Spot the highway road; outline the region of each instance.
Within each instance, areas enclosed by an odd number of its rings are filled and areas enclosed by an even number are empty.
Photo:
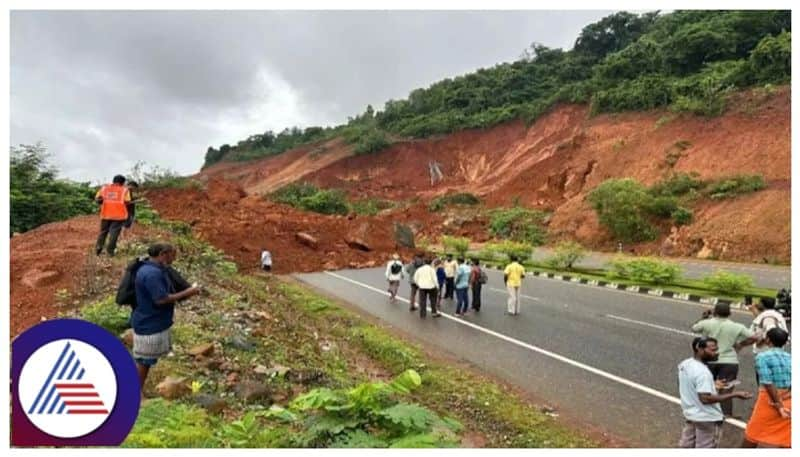
[[[746,274],[752,277],[757,287],[780,289],[791,286],[791,268],[788,266],[704,260],[687,258],[663,258],[663,260],[679,264],[683,269],[683,276],[688,279],[701,279],[719,269],[739,274]],[[614,256],[608,253],[590,252],[586,257],[575,265],[588,268],[603,268]],[[546,248],[536,248],[532,256],[533,260],[541,261],[553,255],[553,250]]]
[[[489,283],[484,287],[482,311],[463,318],[453,316],[455,305],[445,303],[443,318],[421,320],[418,313],[408,312],[409,285],[404,280],[400,293],[403,301],[393,305],[389,303],[382,268],[294,275],[299,279],[322,292],[348,302],[362,311],[378,318],[414,338],[425,347],[447,352],[522,389],[556,407],[560,414],[594,425],[636,447],[676,447],[683,421],[677,390],[677,364],[691,355],[690,343],[693,336],[689,328],[707,306],[692,303],[534,277],[526,278],[523,287],[522,313],[518,316],[504,315],[506,295],[500,271],[488,271]],[[752,352],[747,348],[740,353],[742,387],[755,392]],[[735,447],[740,444],[744,422],[733,420],[726,423],[723,440],[725,446]],[[733,414],[748,419],[752,406],[752,400],[736,402]],[[748,313],[734,311],[732,318],[748,326],[751,319]]]

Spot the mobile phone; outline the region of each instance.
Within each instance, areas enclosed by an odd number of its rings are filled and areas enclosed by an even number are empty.
[[[754,297],[747,295],[744,298],[744,304],[750,306],[748,305],[752,305],[753,301],[752,298]]]

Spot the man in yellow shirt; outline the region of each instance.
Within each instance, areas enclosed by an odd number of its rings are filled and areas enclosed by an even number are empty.
[[[522,280],[525,274],[525,270],[523,266],[519,264],[516,256],[511,256],[511,263],[507,265],[504,271],[504,281],[507,287],[509,294],[509,298],[507,304],[507,314],[514,315],[519,315],[520,311],[520,291]]]

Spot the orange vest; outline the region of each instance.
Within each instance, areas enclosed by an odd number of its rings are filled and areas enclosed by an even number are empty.
[[[124,198],[128,188],[121,185],[109,184],[102,187],[100,194],[103,200],[100,213],[101,220],[127,220],[128,214]]]

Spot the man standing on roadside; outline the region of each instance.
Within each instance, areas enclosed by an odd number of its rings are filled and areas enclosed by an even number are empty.
[[[421,257],[419,254],[415,254],[412,260],[406,267],[406,274],[408,275],[410,288],[411,289],[410,302],[409,300],[410,306],[409,311],[413,311],[417,309],[416,302],[418,287],[415,281],[415,273],[418,268],[424,264]]]
[[[753,333],[743,325],[729,319],[730,315],[730,304],[718,304],[714,306],[713,317],[709,318],[708,311],[704,313],[702,318],[692,326],[691,330],[704,336],[714,338],[717,342],[719,355],[717,360],[709,362],[709,368],[715,380],[722,381],[726,384],[738,379],[739,363],[737,352],[738,348],[753,343],[755,339]],[[733,403],[732,398],[721,403],[723,413],[727,416],[733,416]],[[721,389],[722,394],[730,390]]]
[[[468,294],[470,282],[470,275],[471,271],[464,258],[463,257],[458,259],[459,265],[456,271],[455,282],[455,286],[457,301],[456,316],[464,316],[468,310],[469,302]]]
[[[717,342],[714,338],[706,337],[698,337],[693,340],[692,345],[694,356],[683,361],[678,366],[678,380],[682,411],[686,421],[681,434],[679,448],[718,448],[722,434],[723,416],[722,411],[718,403],[735,397],[745,399],[752,397],[751,393],[744,391],[737,391],[725,394],[718,394],[712,374],[706,364],[717,359]]]
[[[441,315],[437,307],[438,297],[437,279],[435,271],[432,267],[430,258],[426,257],[423,265],[416,269],[414,276],[414,281],[419,290],[420,300],[420,317],[425,319],[427,312],[426,296],[430,303],[432,310],[432,316],[435,318]]]
[[[111,235],[108,243],[107,250],[108,255],[113,257],[115,255],[116,245],[121,231],[128,218],[128,213],[127,204],[131,201],[130,192],[124,185],[126,180],[124,176],[120,175],[115,175],[111,184],[106,184],[99,189],[95,196],[95,201],[101,205],[100,213],[101,225],[95,248],[96,255],[100,255],[105,245],[107,236]]]
[[[766,335],[769,330],[776,327],[788,332],[788,327],[784,316],[775,309],[776,303],[774,298],[768,297],[762,297],[758,305],[752,304],[746,308],[753,314],[754,318],[749,330],[759,339],[753,344],[753,353],[756,355],[767,348],[767,340]]]
[[[398,254],[396,252],[387,264],[385,276],[389,284],[388,291],[390,294],[390,299],[391,303],[396,303],[396,297],[399,287],[400,282],[403,278],[403,265]]]
[[[142,388],[143,388],[150,368],[157,363],[159,358],[169,353],[171,349],[171,331],[174,315],[174,303],[200,293],[200,287],[193,286],[175,294],[167,269],[177,256],[177,252],[171,244],[157,243],[148,248],[149,259],[140,266],[136,274],[135,285],[137,305],[131,316],[131,323],[133,330],[133,353]]]
[[[525,268],[518,262],[517,256],[510,256],[511,263],[505,267],[504,274],[504,279],[509,295],[506,314],[513,315],[520,315],[520,292],[522,280],[525,274]]]
[[[444,263],[444,267],[446,279],[445,281],[446,285],[445,293],[444,298],[452,300],[454,295],[456,271],[458,267],[458,263],[454,260],[452,254],[447,254],[446,259]]]

